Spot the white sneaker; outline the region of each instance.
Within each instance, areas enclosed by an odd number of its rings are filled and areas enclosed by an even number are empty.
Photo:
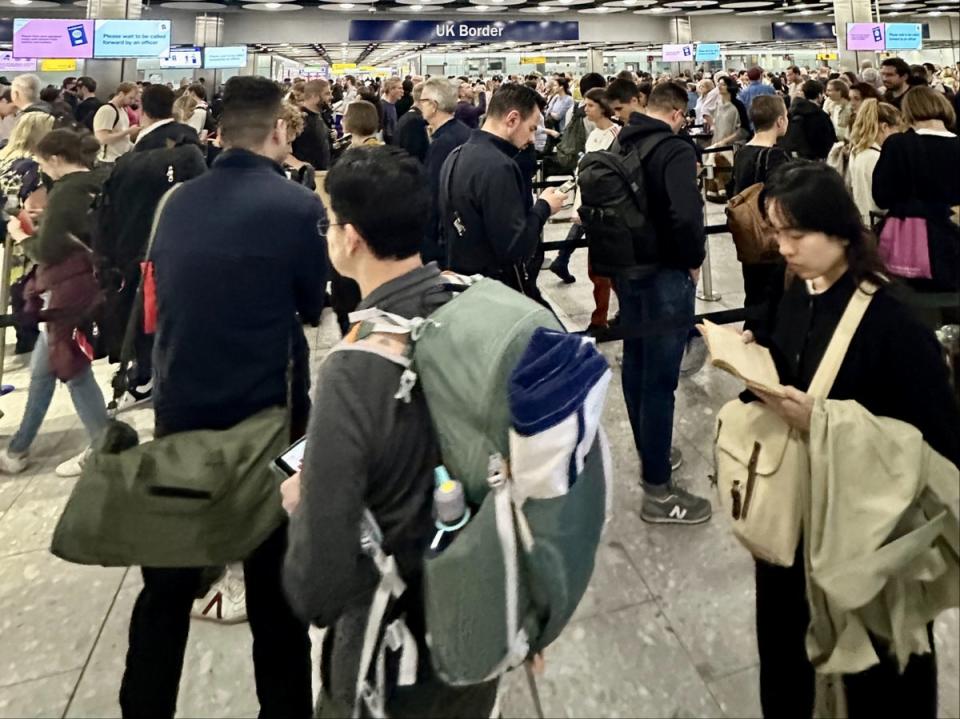
[[[27,454],[17,455],[11,454],[8,449],[0,452],[0,473],[10,475],[15,475],[24,471],[28,464]]]
[[[225,624],[235,624],[247,621],[247,617],[245,601],[245,586],[243,577],[242,568],[228,567],[226,574],[212,586],[210,590],[203,598],[195,600],[191,614],[193,618]]]
[[[92,448],[87,448],[79,454],[72,458],[65,461],[56,467],[55,473],[58,477],[67,478],[79,476],[82,472],[83,466],[86,460],[92,452]]]

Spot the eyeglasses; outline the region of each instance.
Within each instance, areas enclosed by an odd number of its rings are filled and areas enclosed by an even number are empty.
[[[325,216],[318,224],[318,229],[319,233],[322,238],[326,239],[328,232],[331,227],[342,226],[347,223],[338,222],[334,223],[329,222]]]

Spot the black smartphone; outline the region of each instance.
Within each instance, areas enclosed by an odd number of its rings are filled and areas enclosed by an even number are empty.
[[[306,445],[306,436],[293,444],[274,460],[274,464],[289,477],[300,471],[304,456]]]

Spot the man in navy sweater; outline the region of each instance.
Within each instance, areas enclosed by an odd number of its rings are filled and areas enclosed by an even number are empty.
[[[227,429],[266,408],[289,405],[287,371],[292,355],[306,349],[301,322],[318,322],[326,278],[325,215],[318,197],[302,186],[286,179],[279,162],[287,154],[287,130],[281,117],[281,88],[263,77],[235,77],[226,82],[220,135],[225,149],[208,172],[173,191],[162,213],[151,253],[156,275],[157,325],[154,352],[154,400],[157,436],[198,429]],[[144,585],[134,608],[120,700],[123,716],[174,716],[193,599],[203,594],[203,568],[142,568]],[[247,611],[254,640],[255,677],[262,716],[307,717],[312,713],[310,645],[306,625],[293,615],[281,588],[281,567],[286,544],[286,525],[281,525],[244,563]]]

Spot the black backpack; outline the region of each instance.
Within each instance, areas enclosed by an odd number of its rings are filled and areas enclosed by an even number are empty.
[[[175,184],[186,181],[203,173],[207,168],[201,147],[194,142],[171,142],[167,147],[127,153],[118,160],[92,205],[90,222],[91,240],[99,281],[105,292],[105,304],[102,328],[112,362],[118,358],[127,320],[140,275],[140,263],[143,259],[157,205],[167,190]]]
[[[608,277],[616,277],[634,269],[657,264],[659,256],[656,233],[648,217],[648,205],[643,166],[644,160],[657,145],[675,136],[668,132],[652,134],[638,142],[621,147],[616,141],[610,150],[587,153],[579,163],[578,182],[582,204],[578,211],[588,242],[590,263],[594,273]]]
[[[557,146],[555,159],[557,167],[566,172],[573,172],[577,165],[580,156],[584,153],[588,134],[584,122],[586,116],[585,111],[582,107],[576,106],[573,111],[573,115],[570,122],[564,130]]]

